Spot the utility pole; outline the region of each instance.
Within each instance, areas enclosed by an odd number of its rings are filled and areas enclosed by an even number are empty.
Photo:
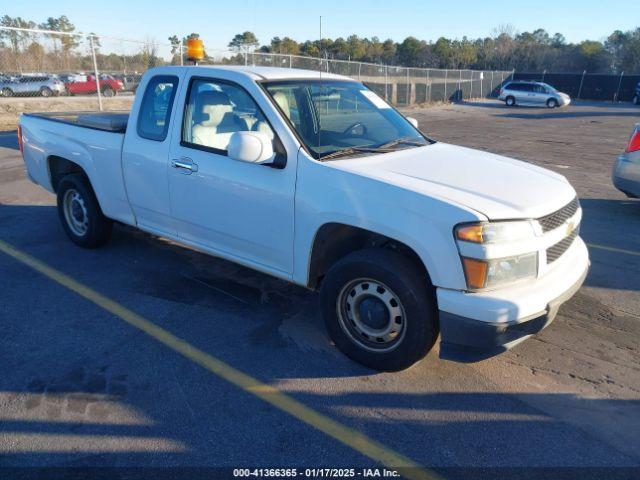
[[[101,95],[99,77],[99,73],[97,64],[96,53],[94,44],[93,35],[89,35],[90,46],[93,60],[95,80],[98,98],[99,110],[102,111],[103,109],[102,99]]]

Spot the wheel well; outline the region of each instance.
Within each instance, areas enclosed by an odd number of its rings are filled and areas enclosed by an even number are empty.
[[[51,183],[54,192],[57,192],[58,186],[64,176],[73,173],[79,173],[87,177],[86,173],[79,165],[64,158],[56,156],[50,156],[48,160]]]
[[[361,228],[338,223],[329,223],[322,226],[318,231],[314,240],[310,261],[308,279],[308,287],[315,289],[319,287],[324,277],[333,264],[348,254],[357,250],[374,247],[391,249],[396,251],[408,258],[424,273],[425,280],[431,285],[431,281],[427,269],[417,253],[412,248],[401,242],[380,234]]]

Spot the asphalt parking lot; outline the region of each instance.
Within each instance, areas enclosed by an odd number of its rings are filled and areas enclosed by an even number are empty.
[[[633,124],[640,120],[640,108],[627,105],[581,103],[559,110],[508,108],[492,101],[409,110],[426,133],[436,139],[524,159],[566,175],[577,190],[585,213],[581,234],[590,247],[592,267],[583,289],[561,308],[557,321],[540,334],[503,355],[473,365],[439,360],[437,347],[423,362],[402,373],[374,374],[344,358],[329,342],[317,310],[317,294],[125,227],[116,227],[111,243],[99,250],[81,250],[67,239],[58,221],[54,197],[25,179],[14,132],[0,132],[0,242],[0,318],[0,467],[375,467],[408,459],[425,468],[410,475],[437,474],[445,478],[492,478],[509,467],[551,467],[586,478],[640,477],[640,201],[628,200],[610,184],[611,163],[624,148]],[[152,336],[151,326],[130,321],[139,317],[174,337]],[[127,469],[120,469],[114,478],[127,478]],[[18,249],[16,256],[6,255],[8,246]],[[244,384],[240,372],[251,377]]]

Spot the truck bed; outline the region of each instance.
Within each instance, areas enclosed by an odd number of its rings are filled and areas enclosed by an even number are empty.
[[[104,214],[110,218],[130,224],[134,222],[124,186],[121,157],[129,113],[123,112],[96,112],[84,111],[56,113],[52,112],[23,114],[20,118],[20,126],[23,137],[27,139],[24,143],[24,157],[29,177],[35,182],[55,194],[54,179],[51,174],[59,168],[58,162],[70,161],[78,165],[88,176]]]
[[[125,111],[112,111],[108,112],[96,111],[71,111],[69,112],[54,112],[26,113],[22,115],[27,116],[36,117],[58,122],[70,124],[82,127],[116,133],[125,133],[129,116],[129,112]]]

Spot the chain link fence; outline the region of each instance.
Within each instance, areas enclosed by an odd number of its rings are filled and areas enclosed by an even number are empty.
[[[184,57],[184,48],[182,44],[161,43],[150,40],[125,39],[93,34],[0,27],[0,124],[14,121],[21,112],[35,111],[124,110],[129,109],[142,75],[147,69],[162,65],[182,65],[191,64]],[[404,106],[435,102],[448,102],[493,96],[501,84],[510,78],[511,72],[411,68],[291,55],[252,52],[243,54],[226,50],[207,50],[206,59],[200,64],[221,65],[249,65],[304,69],[344,75],[362,81],[393,105]]]
[[[252,52],[245,55],[235,55],[225,60],[230,63],[239,64],[291,68],[299,68],[343,75],[359,80],[394,105],[403,106],[436,102],[450,102],[495,96],[500,85],[509,78],[512,72],[500,71],[448,70],[391,66],[331,59],[322,59],[291,55]]]

